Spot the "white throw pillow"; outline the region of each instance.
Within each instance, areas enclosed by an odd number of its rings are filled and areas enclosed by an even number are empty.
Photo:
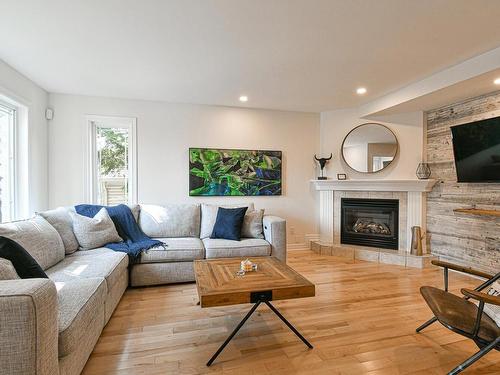
[[[254,206],[253,202],[248,204],[220,205],[201,204],[201,223],[200,238],[202,239],[211,237],[216,220],[219,207],[227,208],[231,208],[248,207],[247,213],[254,211]]]
[[[261,210],[256,210],[248,212],[245,214],[241,232],[241,238],[257,238],[262,239],[264,238],[263,231],[263,223],[264,209],[259,209]]]
[[[0,258],[0,280],[9,280],[18,279],[20,278],[17,273],[11,261],[7,259],[3,258]]]
[[[80,250],[88,250],[98,248],[110,243],[121,242],[123,241],[119,235],[114,224],[107,211],[106,208],[103,208],[92,218],[87,217],[74,212],[69,211],[73,222],[73,230],[80,246]]]
[[[496,323],[500,328],[500,306],[489,304],[485,304],[484,309],[484,313],[485,313],[496,322]],[[487,293],[490,295],[496,296],[500,296],[500,281],[495,281],[490,288]]]

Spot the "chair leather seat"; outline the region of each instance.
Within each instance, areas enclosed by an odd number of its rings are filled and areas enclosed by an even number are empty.
[[[437,288],[428,286],[420,287],[421,294],[439,322],[447,326],[463,331],[471,338],[473,333],[478,311],[478,307],[474,303],[453,294]],[[492,319],[483,312],[478,336],[484,341],[491,342],[500,336],[500,329]]]

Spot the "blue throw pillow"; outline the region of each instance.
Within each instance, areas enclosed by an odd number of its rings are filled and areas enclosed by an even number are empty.
[[[224,208],[220,207],[218,211],[215,224],[210,238],[215,239],[226,239],[231,240],[240,241],[241,237],[241,231],[245,214],[248,208],[249,207],[233,208]]]
[[[32,278],[48,278],[48,277],[41,267],[31,255],[19,244],[13,240],[6,237],[0,236],[0,258],[10,260],[19,277],[23,279]]]

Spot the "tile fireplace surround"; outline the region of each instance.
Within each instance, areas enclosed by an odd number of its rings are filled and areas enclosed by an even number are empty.
[[[424,256],[415,256],[410,254],[411,240],[411,227],[420,226],[425,232],[425,215],[426,193],[430,191],[437,180],[388,180],[366,180],[312,180],[313,187],[319,191],[320,203],[320,237],[318,241],[311,241],[311,249],[320,253],[341,257],[421,268],[429,264],[432,257],[426,253],[425,239],[423,240],[424,248]],[[399,203],[399,243],[398,250],[393,250],[341,244],[341,198],[397,199]]]

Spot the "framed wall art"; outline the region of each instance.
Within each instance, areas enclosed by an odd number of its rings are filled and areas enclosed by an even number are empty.
[[[189,196],[273,196],[282,194],[282,151],[276,151],[226,149],[204,148],[189,148]]]

